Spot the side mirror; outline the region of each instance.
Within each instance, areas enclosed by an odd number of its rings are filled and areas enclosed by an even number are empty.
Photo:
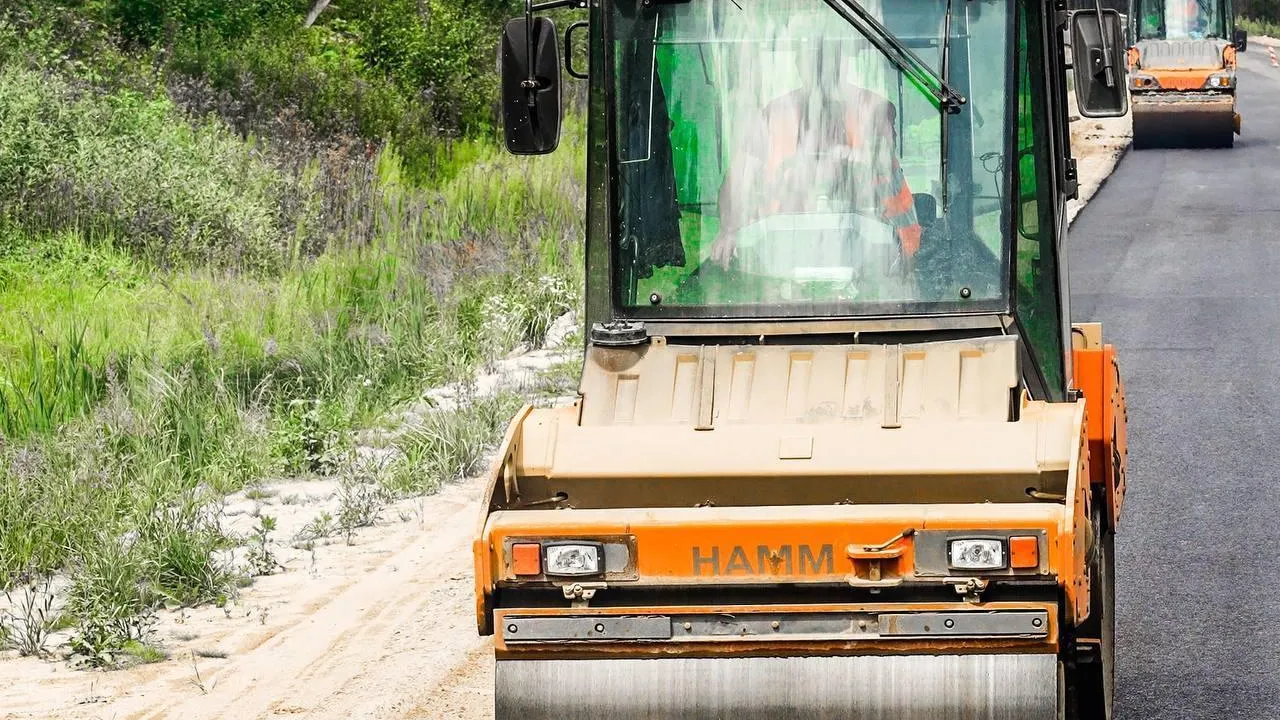
[[[1120,14],[1114,10],[1080,10],[1073,13],[1071,19],[1071,37],[1075,91],[1081,115],[1089,118],[1118,117],[1127,114],[1129,97],[1125,73],[1125,52]]]
[[[529,26],[528,18],[511,19],[506,25],[501,44],[501,76],[504,129],[507,149],[515,155],[535,155],[551,153],[557,148],[561,130],[562,112],[560,64],[557,35],[554,24],[548,17],[533,18],[531,34],[526,31]]]
[[[1238,29],[1234,31],[1233,40],[1234,45],[1238,52],[1245,52],[1247,48],[1247,41],[1248,37],[1246,31]]]

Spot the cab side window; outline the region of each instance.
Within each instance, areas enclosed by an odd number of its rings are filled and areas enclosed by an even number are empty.
[[[1017,146],[1015,215],[1016,223],[1016,313],[1036,364],[1043,374],[1051,399],[1061,399],[1064,385],[1064,360],[1059,313],[1058,267],[1054,250],[1054,200],[1050,172],[1049,126],[1044,112],[1036,113],[1036,107],[1045,108],[1045,83],[1032,76],[1032,68],[1043,68],[1041,43],[1028,41],[1040,37],[1037,18],[1030,16],[1023,4],[1019,4]]]

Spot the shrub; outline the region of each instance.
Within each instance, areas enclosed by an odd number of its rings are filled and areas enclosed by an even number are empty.
[[[217,551],[230,547],[230,541],[221,531],[215,519],[188,495],[177,506],[152,508],[139,525],[138,539],[149,561],[148,575],[154,593],[172,606],[191,606],[223,600],[234,587],[235,575],[228,563],[219,557]]]
[[[100,667],[115,665],[131,643],[142,643],[151,635],[155,622],[153,609],[155,601],[146,579],[146,564],[136,544],[101,534],[95,538],[95,542],[81,551],[73,566],[66,610],[74,619],[73,632],[70,644],[72,652],[88,665]]]
[[[434,492],[443,484],[474,476],[483,470],[490,450],[521,403],[519,397],[506,392],[491,397],[473,398],[458,409],[429,414],[420,425],[408,431],[396,444],[403,456],[384,481],[390,491],[402,494],[418,494]]]
[[[279,177],[252,146],[247,146],[216,123],[187,125],[167,99],[147,97],[129,89],[102,96],[81,92],[58,77],[11,66],[0,67],[0,106],[6,110],[0,125],[0,220],[35,233],[69,230],[107,239],[162,265],[235,267],[264,272],[280,268],[286,247],[276,213]]]

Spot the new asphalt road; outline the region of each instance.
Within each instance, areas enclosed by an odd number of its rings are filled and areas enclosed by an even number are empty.
[[[1270,66],[1265,47],[1254,44],[1241,58],[1239,101],[1244,133],[1232,150],[1133,150],[1073,226],[1069,239],[1073,319],[1103,321],[1105,336],[1117,346],[1130,405],[1130,488],[1117,541],[1117,720],[1280,719],[1280,70]]]

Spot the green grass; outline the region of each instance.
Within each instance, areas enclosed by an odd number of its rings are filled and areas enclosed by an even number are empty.
[[[1236,22],[1238,28],[1244,30],[1251,36],[1259,35],[1274,38],[1280,38],[1280,23],[1263,20],[1259,20],[1243,17],[1237,17]]]
[[[434,492],[444,484],[475,475],[483,470],[487,450],[504,429],[508,420],[519,408],[522,401],[518,396],[504,393],[491,397],[473,399],[458,410],[441,412],[428,416],[420,426],[410,429],[397,444],[403,456],[384,477],[383,486],[393,493],[410,495]]]
[[[580,290],[582,169],[579,125],[559,155],[528,162],[486,148],[434,190],[403,181],[395,151],[386,151],[346,177],[330,173],[309,198],[325,211],[322,240],[268,270],[209,261],[166,268],[155,255],[92,222],[87,230],[72,222],[45,227],[0,220],[0,466],[0,586],[9,587],[60,572],[72,578],[67,610],[74,623],[73,651],[91,665],[128,663],[150,633],[150,608],[223,601],[246,571],[218,560],[241,539],[224,537],[209,511],[217,499],[267,476],[338,472],[353,431],[432,386],[462,378],[521,342],[537,344],[556,315],[576,305]],[[430,423],[405,439],[405,456],[385,484],[399,493],[432,491],[441,483],[474,471],[513,407],[506,398]]]
[[[458,378],[522,340],[536,340],[556,314],[575,304],[580,211],[572,197],[573,168],[533,167],[494,153],[485,171],[464,171],[432,198],[393,185],[384,201],[447,207],[436,216],[417,215],[423,226],[400,235],[392,231],[367,246],[332,250],[275,278],[202,270],[165,272],[132,258],[121,249],[67,232],[44,236],[9,230],[0,265],[0,368],[0,431],[6,437],[0,538],[0,578],[57,568],[75,548],[74,517],[82,515],[118,518],[134,498],[95,494],[77,507],[49,507],[50,526],[64,509],[73,518],[64,531],[34,532],[47,502],[68,500],[85,490],[77,475],[105,471],[111,484],[165,498],[203,486],[225,493],[266,472],[319,470],[324,454],[342,433],[432,386]],[[513,178],[479,188],[483,175]]]
[[[378,519],[383,502],[395,494],[422,493],[476,471],[515,405],[505,396],[430,418],[402,439],[400,460],[378,478],[352,477],[353,430],[373,425],[432,386],[459,380],[520,344],[538,346],[555,317],[577,306],[581,295],[585,133],[581,119],[570,119],[558,154],[533,160],[507,156],[488,127],[494,81],[489,41],[504,8],[404,0],[331,9],[311,31],[298,30],[298,8],[271,0],[162,3],[32,1],[0,10],[0,589],[26,587],[58,574],[70,583],[60,597],[73,633],[71,649],[85,664],[103,666],[160,659],[148,643],[156,608],[225,602],[248,577],[274,569],[266,553],[253,568],[230,565],[231,549],[256,540],[225,535],[216,511],[225,496],[277,476],[341,475],[345,512],[334,524],[347,534]],[[265,551],[265,524],[255,542]],[[430,29],[418,13],[430,8]]]

